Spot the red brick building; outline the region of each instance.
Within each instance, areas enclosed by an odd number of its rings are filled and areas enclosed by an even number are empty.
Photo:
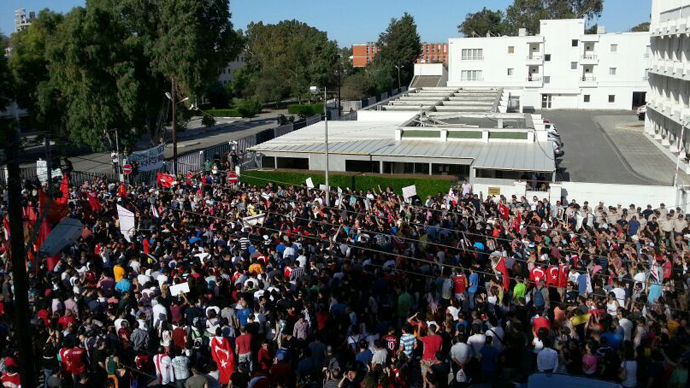
[[[417,63],[441,63],[448,64],[448,43],[423,43],[421,47],[422,49],[422,55],[418,58]],[[375,43],[369,43],[365,44],[356,44],[352,46],[352,55],[353,67],[366,67],[369,62],[373,61],[374,57],[378,52],[378,48]]]

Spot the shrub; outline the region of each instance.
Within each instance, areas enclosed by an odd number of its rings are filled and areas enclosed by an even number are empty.
[[[208,114],[214,117],[241,117],[241,115],[238,111],[237,109],[212,109],[207,111]]]
[[[239,114],[243,117],[252,117],[262,112],[263,107],[261,103],[257,100],[252,98],[250,99],[240,99],[236,104],[236,108]]]
[[[288,113],[297,115],[303,119],[317,114],[321,114],[323,111],[323,103],[316,103],[309,105],[296,105],[298,104],[288,106]]]
[[[216,123],[216,121],[214,117],[209,115],[203,115],[201,122],[205,127],[210,127],[215,125]]]

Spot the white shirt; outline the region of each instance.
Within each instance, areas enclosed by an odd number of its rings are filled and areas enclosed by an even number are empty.
[[[556,372],[558,368],[558,363],[559,359],[558,352],[553,349],[546,347],[541,350],[537,355],[537,366],[539,372]]]
[[[483,334],[474,334],[468,338],[467,342],[472,348],[475,355],[479,355],[481,349],[484,345],[486,341],[486,336]]]
[[[156,375],[158,376],[160,384],[165,385],[174,382],[174,377],[172,364],[171,360],[169,356],[165,354],[158,354],[160,355],[155,355],[153,360],[156,371]]]
[[[623,318],[619,320],[619,324],[622,329],[623,329],[624,333],[624,341],[631,341],[632,335],[633,323],[629,320],[627,318]]]
[[[450,351],[450,355],[452,359],[463,364],[467,362],[471,355],[472,348],[467,343],[459,342],[451,347]]]
[[[493,337],[492,344],[493,347],[500,351],[502,350],[503,342],[502,342],[505,336],[505,335],[504,331],[502,327],[493,327],[485,332],[486,336],[489,336]]]
[[[624,387],[637,387],[637,361],[625,361],[621,363],[621,368],[625,368],[625,379],[620,383]]]

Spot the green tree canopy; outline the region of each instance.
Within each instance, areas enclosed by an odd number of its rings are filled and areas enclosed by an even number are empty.
[[[635,26],[630,29],[630,32],[648,32],[650,27],[650,22],[644,22]]]
[[[0,59],[0,111],[4,110],[12,100],[14,89],[14,85],[11,73],[7,61],[3,55]],[[5,49],[7,46],[7,38],[0,33],[0,51],[4,54]]]
[[[257,97],[263,101],[270,99],[274,101],[290,97],[301,99],[309,97],[309,87],[313,85],[326,86],[332,73],[335,69],[338,56],[337,43],[329,40],[326,33],[296,20],[285,20],[277,24],[251,23],[246,32],[246,54],[248,71],[253,71],[251,84],[258,88]],[[270,92],[265,88],[270,88],[262,78],[273,79],[272,86],[278,89],[274,92]]]
[[[458,27],[458,32],[467,37],[482,36],[480,37],[486,36],[489,32],[493,34],[503,35],[506,29],[506,23],[503,11],[499,10],[493,11],[484,7],[483,9],[475,13],[468,13],[465,18],[465,19]]]
[[[379,50],[372,64],[369,72],[374,78],[378,91],[385,91],[393,88],[397,88],[397,74],[396,65],[401,67],[401,85],[407,85],[411,81],[413,74],[413,65],[417,59],[421,54],[421,42],[414,19],[410,14],[404,13],[400,19],[392,19],[386,30],[380,34],[377,45]]]

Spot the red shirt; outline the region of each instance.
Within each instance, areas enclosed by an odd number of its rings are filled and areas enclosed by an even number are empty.
[[[71,368],[71,373],[74,375],[80,375],[86,371],[86,366],[84,360],[86,353],[85,349],[78,346],[73,348],[72,348],[68,355],[69,360]]]
[[[537,317],[539,318],[535,318],[532,324],[534,333],[538,333],[541,328],[546,328],[544,329],[550,330],[550,322],[547,318],[543,317]]]
[[[69,324],[70,323],[74,323],[75,320],[73,316],[69,316],[65,315],[66,316],[63,316],[58,319],[58,323],[62,326],[63,329],[66,329]]]
[[[175,347],[183,349],[186,349],[186,333],[184,329],[180,327],[178,327],[173,330],[172,335],[172,340]]]
[[[453,276],[452,279],[454,286],[454,293],[457,294],[462,294],[466,291],[467,285],[467,277],[463,274],[457,276]]]
[[[63,374],[67,374],[71,373],[71,366],[69,356],[69,354],[71,350],[70,348],[65,347],[59,350],[59,352],[62,370]]]
[[[9,388],[21,387],[20,377],[19,373],[14,373],[4,372],[0,379],[1,384],[2,382],[2,387]]]
[[[421,337],[421,341],[422,341],[424,345],[423,354],[422,360],[435,360],[435,355],[440,349],[443,342],[441,335],[430,335],[428,336]]]
[[[537,282],[544,279],[545,277],[545,273],[543,269],[539,267],[534,267],[530,272],[530,280],[536,283]]]
[[[238,336],[236,340],[236,345],[237,353],[239,354],[243,354],[250,353],[251,351],[251,334],[243,334],[239,336]]]
[[[547,270],[547,285],[550,286],[554,286],[554,287],[558,285],[559,269],[557,266],[550,266]]]

